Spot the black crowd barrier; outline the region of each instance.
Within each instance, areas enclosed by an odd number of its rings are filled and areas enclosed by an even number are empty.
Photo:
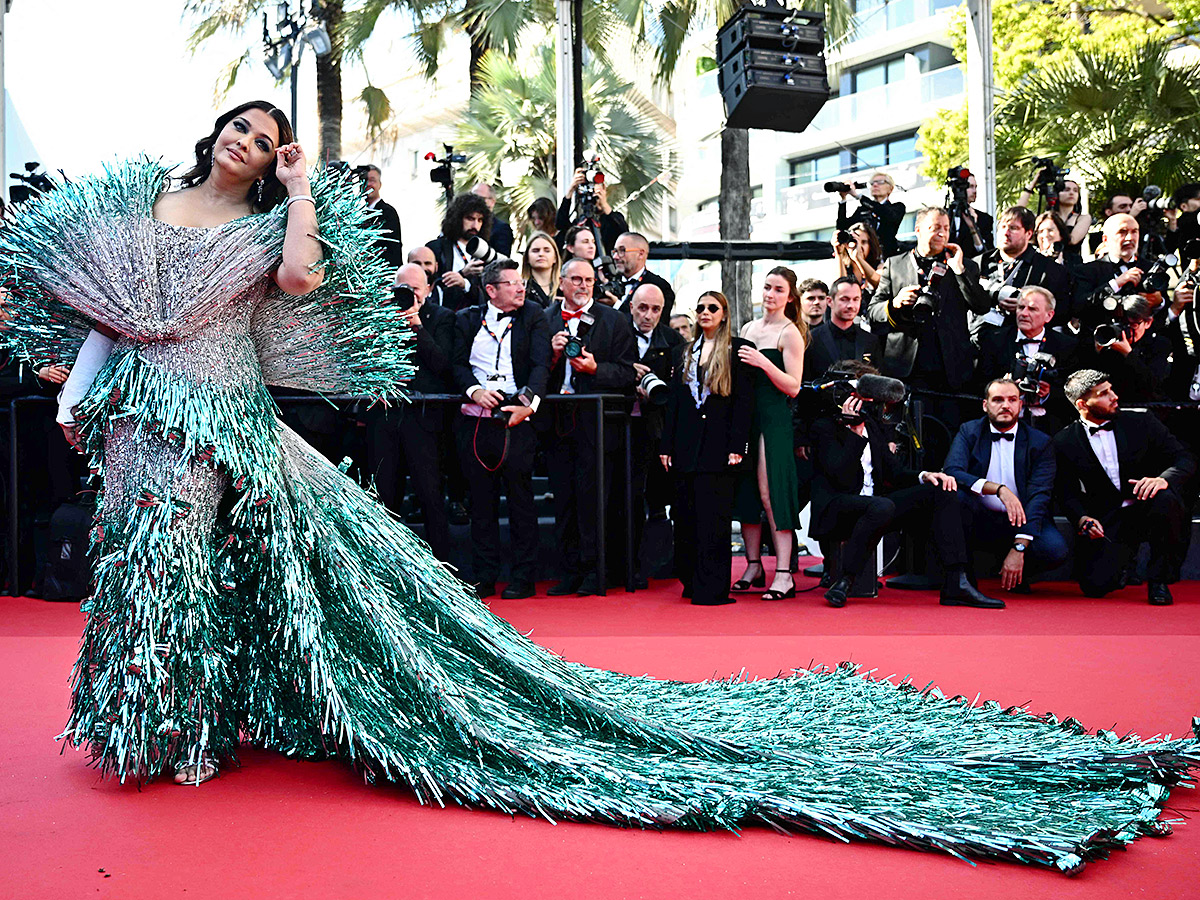
[[[631,418],[627,413],[630,397],[613,394],[588,394],[584,395],[549,395],[542,398],[542,405],[564,403],[592,407],[594,412],[598,447],[605,447],[606,419],[619,417],[623,428],[624,502],[625,513],[626,589],[632,590],[636,564],[633,543]],[[21,584],[19,544],[22,537],[20,519],[20,478],[21,462],[19,448],[20,411],[22,407],[55,404],[54,398],[44,396],[14,397],[9,404],[9,475],[7,563],[10,583],[16,592]],[[601,584],[605,584],[607,568],[605,455],[602,451],[597,454],[597,490],[595,506],[598,539],[596,573]],[[370,402],[373,398],[351,394],[323,395],[276,394],[274,398],[278,404],[325,402],[338,403]],[[409,393],[407,402],[462,405],[465,401],[461,394],[423,394]],[[407,401],[389,401],[395,404]]]

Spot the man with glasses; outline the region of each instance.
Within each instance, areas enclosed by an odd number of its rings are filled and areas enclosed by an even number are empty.
[[[508,514],[512,539],[511,580],[500,596],[508,600],[533,596],[538,533],[531,476],[537,440],[527,419],[535,413],[547,389],[550,358],[550,338],[546,316],[539,304],[525,302],[525,284],[515,260],[501,259],[488,264],[481,277],[487,303],[462,310],[457,314],[453,356],[453,372],[456,385],[471,401],[462,406],[456,429],[460,455],[469,488],[474,582],[480,599],[494,595],[501,568],[499,528],[499,492],[502,481],[508,500]]]
[[[556,525],[565,577],[547,593],[553,596],[605,594],[605,578],[596,571],[598,540],[596,502],[606,503],[615,457],[622,435],[618,423],[606,423],[604,447],[598,446],[594,407],[589,403],[557,403],[544,436],[547,444],[547,461],[554,498]],[[631,396],[636,382],[637,343],[631,318],[592,299],[596,278],[591,262],[574,258],[565,264],[562,275],[562,299],[547,310],[547,317],[558,330],[550,340],[551,364],[549,391],[564,394],[625,394]],[[605,496],[597,499],[597,454],[603,454]]]
[[[885,334],[881,374],[907,381],[912,388],[943,392],[963,392],[972,378],[974,354],[968,331],[967,310],[985,313],[991,304],[980,282],[977,264],[967,259],[961,247],[949,242],[950,222],[948,211],[939,207],[923,208],[916,217],[917,246],[914,250],[889,258],[882,267],[880,284],[870,302],[868,316]],[[926,408],[954,433],[963,417],[956,401],[926,398]]]
[[[854,223],[862,222],[871,226],[877,234],[884,259],[898,253],[897,232],[907,210],[903,203],[890,201],[890,196],[895,187],[895,180],[885,172],[873,172],[868,181],[869,196],[862,196],[852,184],[848,191],[840,193],[836,226],[840,230],[848,230]],[[852,215],[846,216],[847,196],[853,196],[858,200],[859,206]]]
[[[631,313],[632,297],[639,287],[647,284],[656,286],[661,292],[664,299],[664,308],[661,314],[669,320],[675,299],[675,294],[669,282],[647,269],[646,264],[649,251],[649,241],[643,235],[633,232],[625,232],[617,240],[612,253],[614,263],[625,282],[625,288],[618,307],[622,312]]]

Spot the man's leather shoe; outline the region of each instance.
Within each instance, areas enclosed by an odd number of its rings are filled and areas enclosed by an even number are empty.
[[[827,589],[833,586],[835,579],[832,571],[825,571],[820,576],[819,587]],[[806,570],[805,574],[808,574]]]
[[[1006,605],[1003,600],[987,597],[971,584],[965,573],[959,575],[956,583],[943,587],[940,600],[941,605],[954,606],[967,606],[980,608],[1003,609]]]
[[[500,595],[502,599],[523,599],[535,596],[535,589],[533,583],[523,582],[512,582],[506,586]]]
[[[496,592],[496,586],[494,582],[487,582],[474,585],[474,590],[477,598],[481,600],[495,596]]]
[[[630,588],[633,590],[647,590],[649,587],[649,582],[647,578],[639,575],[635,577],[630,584]]]
[[[1171,593],[1167,584],[1159,582],[1148,582],[1148,600],[1151,605],[1157,605],[1164,606],[1173,604],[1173,598]]]
[[[564,596],[576,594],[580,587],[583,580],[582,576],[568,576],[546,591],[548,596]]]
[[[738,602],[735,598],[727,596],[715,600],[705,601],[690,600],[693,605],[714,606],[732,604]]]
[[[851,578],[844,576],[834,581],[824,595],[830,606],[837,608],[843,608],[846,604],[851,586]]]
[[[580,596],[589,596],[593,595],[602,596],[606,594],[605,588],[601,586],[600,579],[594,574],[589,574],[583,578],[579,585],[576,593]]]

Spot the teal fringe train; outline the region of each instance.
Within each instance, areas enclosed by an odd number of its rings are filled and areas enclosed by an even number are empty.
[[[976,857],[1052,866],[1069,873],[1144,834],[1166,834],[1170,824],[1157,821],[1169,793],[1200,761],[1200,742],[1087,732],[1079,723],[880,680],[849,665],[796,671],[787,677],[676,683],[601,671],[562,660],[495,617],[396,520],[281,424],[263,384],[199,385],[145,362],[134,347],[113,354],[80,412],[95,471],[113,492],[124,458],[105,459],[105,441],[152,454],[155,474],[171,459],[177,480],[101,497],[95,537],[98,565],[64,739],[88,747],[103,772],[140,781],[211,755],[232,762],[242,740],[301,757],[339,756],[366,775],[407,785],[425,804],[452,802],[513,813],[650,828],[733,829],[752,824]],[[208,296],[172,322],[146,318],[156,295],[139,280],[154,249],[146,220],[167,170],[141,160],[66,187],[27,207],[0,234],[0,273],[9,283],[10,336],[31,360],[69,360],[94,320],[104,321],[136,341],[166,340],[155,328],[193,332],[240,289],[236,279],[280,245],[285,212],[277,210],[213,235],[220,248]],[[272,297],[257,313],[250,334],[266,382],[324,391],[394,394],[407,372],[411,336],[387,306],[383,266],[372,252],[361,199],[350,182],[325,173],[312,182],[327,256],[325,285],[307,298]],[[199,470],[228,477],[226,500],[215,516],[179,485],[217,483],[186,476]]]

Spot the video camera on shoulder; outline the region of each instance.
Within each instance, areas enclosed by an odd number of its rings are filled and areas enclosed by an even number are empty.
[[[1013,379],[1017,384],[1018,389],[1022,394],[1034,397],[1039,395],[1040,383],[1056,375],[1056,359],[1052,354],[1040,351],[1032,354],[1018,353],[1015,358],[1011,374]]]

